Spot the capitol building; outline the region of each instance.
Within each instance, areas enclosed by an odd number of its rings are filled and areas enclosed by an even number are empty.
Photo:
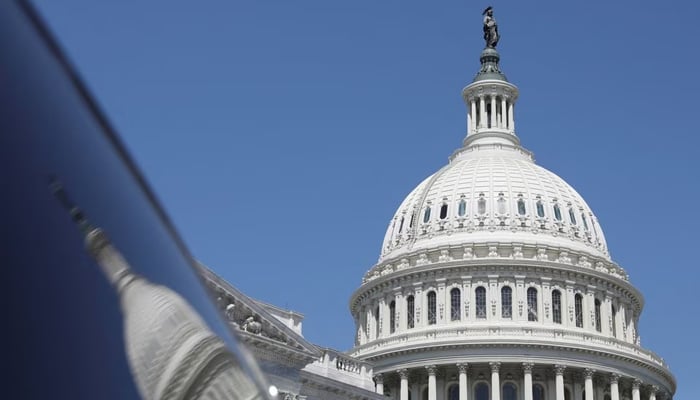
[[[504,400],[672,400],[677,382],[662,358],[641,346],[638,325],[645,301],[624,268],[611,259],[601,223],[581,195],[560,177],[538,165],[516,134],[518,88],[508,80],[499,65],[500,56],[494,46],[488,46],[481,52],[479,72],[461,92],[467,111],[467,132],[461,146],[454,151],[446,165],[419,183],[403,200],[388,224],[378,262],[365,274],[350,300],[350,311],[355,322],[354,347],[346,353],[316,346],[302,338],[301,315],[249,298],[202,265],[202,274],[217,297],[220,306],[260,362],[283,399]]]

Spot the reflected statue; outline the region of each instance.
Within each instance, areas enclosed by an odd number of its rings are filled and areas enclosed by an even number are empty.
[[[180,399],[220,399],[261,400],[265,398],[222,340],[212,332],[202,318],[186,299],[168,287],[155,284],[134,272],[127,260],[114,246],[102,228],[93,226],[81,209],[71,202],[60,183],[52,180],[50,187],[53,194],[68,211],[83,235],[86,248],[118,295],[123,321],[126,352],[129,367],[141,397],[149,400]]]
[[[495,19],[493,16],[493,7],[489,6],[483,11],[482,15],[484,15],[483,25],[484,37],[486,43],[486,47],[495,48],[497,45],[500,38],[498,31],[498,27]]]

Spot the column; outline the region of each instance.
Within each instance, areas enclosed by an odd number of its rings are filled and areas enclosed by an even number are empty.
[[[502,96],[501,99],[501,117],[499,123],[499,127],[504,129],[507,128],[507,115],[506,100],[504,96]]]
[[[514,131],[514,114],[513,116],[514,106],[512,98],[508,105],[508,128],[512,131]]]
[[[585,385],[585,399],[583,400],[593,400],[594,396],[593,381],[593,374],[596,372],[592,369],[588,368],[584,370]]]
[[[383,382],[383,378],[382,374],[378,374],[376,375],[375,376],[375,385],[376,393],[383,395],[384,393]]]
[[[632,385],[632,400],[640,400],[640,391],[641,381],[638,379],[634,379]]]
[[[408,370],[406,369],[401,369],[396,372],[399,374],[400,378],[400,400],[408,400],[409,396],[408,387]],[[588,400],[592,400],[590,399],[585,399]]]
[[[612,323],[615,323],[612,320],[612,298],[610,294],[606,293],[604,299],[601,312],[602,326],[602,333],[605,335],[612,336],[613,330]]]
[[[526,362],[522,364],[524,375],[524,400],[533,400],[532,374],[532,370],[535,364]]]
[[[587,286],[586,294],[584,304],[584,328],[588,331],[592,332],[596,332],[595,323],[595,286]]]
[[[538,320],[542,321],[545,323],[552,323],[553,319],[553,314],[551,290],[551,278],[547,277],[541,277],[542,287],[541,295],[542,301],[542,308],[543,313],[539,316]]]
[[[477,119],[478,121],[477,115],[477,111],[476,102],[474,99],[470,100],[471,114],[471,121],[470,132],[476,132],[477,126]]]
[[[654,385],[650,387],[649,400],[656,400],[656,393],[658,392],[659,388],[659,387]]]
[[[491,96],[491,113],[490,124],[491,128],[495,128],[497,125],[497,115],[496,102],[496,98],[495,94]]]
[[[484,128],[487,126],[486,117],[486,113],[485,98],[483,95],[479,97],[480,104],[479,105],[479,117],[480,115],[479,126],[480,128]]]
[[[379,313],[377,317],[378,326],[376,330],[377,332],[377,338],[384,337],[388,336],[389,332],[388,327],[388,304],[383,296],[379,301],[378,308]]]
[[[472,116],[473,114],[471,112],[471,102],[468,102],[467,105],[467,135],[469,135],[471,133],[472,129]]]
[[[565,326],[575,326],[575,313],[574,284],[575,282],[566,280],[565,284],[566,294],[562,294],[562,321]]]
[[[402,288],[399,287],[394,290],[395,298],[395,316],[396,320],[395,331],[397,334],[406,330],[406,305],[405,298],[402,292]]]
[[[619,393],[618,380],[619,382],[620,375],[614,373],[610,375],[610,386],[611,400],[620,400]]]
[[[562,365],[554,365],[555,375],[555,382],[556,400],[564,400],[564,384],[563,373],[566,367]]]
[[[437,312],[436,320],[437,324],[442,324],[446,321],[450,321],[450,317],[449,315],[450,311],[449,306],[450,303],[448,298],[447,298],[449,290],[446,290],[446,278],[439,278],[435,280],[437,284],[436,299],[436,314]]]
[[[500,400],[500,382],[499,371],[501,363],[499,362],[490,362],[489,364],[491,368],[492,373],[491,374],[491,400]]]
[[[468,400],[468,379],[467,374],[468,366],[467,362],[462,364],[456,364],[459,372],[459,400]],[[635,399],[638,400],[640,399]]]
[[[428,372],[428,400],[436,400],[437,391],[436,384],[436,374],[437,368],[435,365],[425,366]]]

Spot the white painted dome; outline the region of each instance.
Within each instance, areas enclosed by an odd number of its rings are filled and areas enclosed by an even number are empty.
[[[380,261],[394,258],[416,251],[468,244],[506,244],[542,245],[567,249],[609,259],[605,239],[597,219],[582,197],[559,176],[535,164],[530,154],[519,146],[507,144],[470,145],[458,150],[447,165],[421,182],[403,201],[390,222],[383,245]]]

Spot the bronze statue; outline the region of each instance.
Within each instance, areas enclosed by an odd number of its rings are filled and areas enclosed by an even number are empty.
[[[486,42],[486,46],[492,48],[496,48],[497,45],[500,38],[498,31],[498,27],[495,19],[493,16],[493,7],[489,6],[484,11],[482,14],[484,17],[483,24],[484,38]]]

